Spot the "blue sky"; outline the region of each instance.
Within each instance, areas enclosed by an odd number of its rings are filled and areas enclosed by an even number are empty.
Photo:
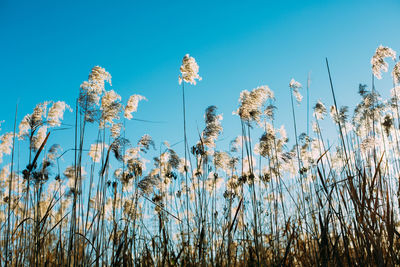
[[[370,84],[371,78],[370,60],[377,46],[382,44],[400,52],[399,18],[400,1],[187,1],[16,1],[0,0],[0,86],[2,94],[0,109],[0,120],[6,121],[2,126],[3,132],[12,130],[15,105],[19,101],[19,112],[18,121],[38,103],[47,100],[64,100],[73,107],[81,82],[86,80],[91,68],[97,64],[107,69],[112,75],[113,89],[121,95],[125,102],[131,94],[143,94],[149,101],[140,103],[136,118],[161,122],[149,123],[132,121],[127,124],[127,136],[135,140],[145,133],[152,135],[158,145],[165,140],[174,143],[182,140],[182,117],[181,90],[178,84],[179,67],[183,56],[188,53],[197,59],[203,79],[197,86],[188,86],[186,92],[189,144],[192,144],[203,127],[203,112],[208,105],[216,105],[224,116],[224,133],[222,139],[229,141],[239,134],[240,124],[238,117],[230,115],[237,106],[237,100],[241,91],[266,84],[275,92],[278,108],[277,118],[279,124],[285,124],[290,138],[292,136],[288,84],[292,77],[305,85],[309,71],[311,75],[310,101],[312,105],[320,98],[328,105],[332,104],[324,57],[329,59],[339,105],[356,106],[357,90],[359,82]],[[391,87],[390,74],[386,73],[383,80],[377,82],[377,88],[385,97]],[[305,102],[297,109],[300,132],[305,130]],[[74,115],[66,115],[65,123],[73,123]]]

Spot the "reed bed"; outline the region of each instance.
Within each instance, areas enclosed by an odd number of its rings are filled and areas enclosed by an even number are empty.
[[[182,142],[172,145],[165,142],[157,147],[149,134],[144,134],[138,141],[129,139],[130,133],[124,129],[132,118],[144,96],[132,95],[126,102],[111,88],[111,76],[104,68],[97,66],[92,69],[87,80],[81,84],[76,102],[69,105],[61,101],[40,103],[21,120],[17,106],[13,131],[0,135],[0,171],[0,261],[2,266],[330,266],[400,266],[400,185],[400,120],[398,103],[400,96],[400,65],[392,48],[379,46],[372,58],[372,86],[359,85],[360,102],[352,113],[344,106],[338,106],[334,88],[334,80],[326,59],[326,65],[333,105],[327,107],[320,100],[309,110],[313,117],[307,116],[307,129],[313,129],[308,133],[298,133],[297,103],[302,103],[302,85],[293,78],[287,87],[292,115],[293,133],[287,134],[284,126],[277,126],[274,92],[266,85],[241,92],[235,113],[242,132],[226,147],[219,147],[217,141],[223,130],[223,119],[216,106],[210,106],[205,110],[203,130],[196,133],[198,141],[190,145],[187,138],[185,90],[200,81],[199,68],[194,58],[187,55],[183,58],[179,78],[182,95]],[[390,58],[395,62],[392,72],[393,86],[390,99],[382,99],[374,85],[374,78],[381,79],[381,73],[388,71]],[[62,147],[62,141],[56,142],[59,129],[73,128],[73,147]],[[320,124],[329,117],[335,127],[337,139],[329,143]],[[63,123],[64,112],[74,113],[74,124]],[[68,154],[72,164],[68,166],[64,160]],[[147,159],[150,154],[156,155],[152,160]]]

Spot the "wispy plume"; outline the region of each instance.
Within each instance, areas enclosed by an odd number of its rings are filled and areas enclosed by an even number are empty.
[[[272,90],[268,86],[264,85],[256,88],[251,91],[245,90],[240,93],[239,102],[239,107],[233,114],[239,115],[242,120],[248,123],[254,122],[260,122],[262,114],[264,114],[264,108],[265,104],[268,99],[274,99],[274,95]]]
[[[10,132],[0,136],[0,163],[2,163],[2,159],[4,154],[8,154],[7,155],[11,154],[12,143],[13,139],[13,134],[14,133]]]
[[[99,66],[95,66],[91,71],[88,81],[83,82],[80,87],[79,104],[81,108],[81,113],[84,114],[86,121],[91,122],[95,121],[98,117],[98,110],[97,106],[99,105],[101,96],[105,90],[105,82],[108,82],[111,86],[111,75],[103,68]]]
[[[108,145],[104,143],[99,142],[97,143],[91,144],[90,149],[88,153],[93,162],[100,162],[100,161],[102,154],[103,150],[106,150],[108,147]]]
[[[200,81],[203,79],[199,76],[198,71],[199,73],[199,67],[195,59],[188,54],[186,54],[182,60],[182,64],[180,68],[181,75],[179,77],[179,84],[181,84],[183,80],[184,82],[196,85],[196,80]]]
[[[129,120],[133,118],[132,113],[137,111],[139,101],[143,100],[147,100],[145,97],[137,94],[131,96],[130,97],[125,108],[124,115],[125,118],[129,119]]]
[[[388,65],[386,61],[385,63],[385,58],[391,58],[394,60],[396,57],[396,52],[390,48],[388,47],[383,47],[381,44],[376,50],[374,55],[371,60],[372,70],[373,74],[379,79],[381,79],[381,73],[382,71],[387,72],[388,70]]]
[[[63,101],[56,101],[58,102],[54,102],[49,110],[47,117],[47,123],[51,126],[60,126],[61,122],[62,118],[63,120],[64,113],[66,109],[72,112],[72,110],[69,105],[68,105]]]
[[[400,83],[400,61],[396,63],[392,71],[392,75],[395,83]]]
[[[122,106],[120,102],[121,98],[114,90],[106,91],[101,101],[102,118],[100,126],[102,127],[107,123],[108,123],[113,126],[113,120],[118,120],[119,118],[119,113],[121,109]]]
[[[302,87],[302,85],[298,82],[293,79],[292,78],[289,84],[289,87],[292,89],[293,93],[293,94],[295,97],[298,103],[301,103],[303,96],[300,94],[299,89],[303,88]]]
[[[221,133],[223,129],[221,125],[222,116],[221,114],[217,115],[216,113],[217,107],[215,106],[210,106],[206,109],[205,116],[205,120],[206,126],[202,133],[203,143],[210,148],[214,148],[215,146],[215,142]]]
[[[318,100],[314,107],[314,117],[319,120],[325,119],[324,118],[327,113],[327,110],[324,104],[319,100]]]
[[[36,151],[38,150],[44,141],[45,137],[46,139],[47,130],[47,126],[41,126],[37,132],[35,136],[33,136],[32,143],[32,149]]]

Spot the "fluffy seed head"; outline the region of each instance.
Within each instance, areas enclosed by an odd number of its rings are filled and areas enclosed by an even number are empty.
[[[398,62],[397,62],[393,69],[392,74],[393,78],[395,83],[400,83],[400,61]]]
[[[62,101],[56,101],[58,102],[54,102],[49,111],[47,117],[47,123],[51,126],[59,126],[61,123],[62,118],[63,120],[63,116],[66,108],[67,109],[71,112],[72,112],[72,110],[69,105]]]
[[[241,119],[249,123],[253,121],[259,122],[263,113],[262,109],[265,104],[266,100],[270,98],[273,99],[273,92],[268,88],[270,87],[266,86],[261,86],[256,88],[249,92],[249,91],[245,90],[241,92],[239,100],[239,108],[233,113],[239,115]]]
[[[100,161],[102,154],[103,149],[107,149],[108,147],[108,145],[104,143],[95,143],[91,145],[90,150],[88,153],[91,158],[93,162],[100,162]]]
[[[298,82],[293,79],[292,78],[289,84],[289,87],[292,89],[293,93],[293,94],[295,97],[298,103],[300,103],[302,100],[303,96],[300,94],[299,89],[302,88],[302,85]]]
[[[101,101],[102,119],[102,123],[110,123],[112,126],[114,118],[115,119],[119,119],[119,115],[118,115],[121,108],[121,104],[118,102],[122,99],[121,98],[114,90],[110,90],[105,93]]]
[[[383,47],[381,44],[376,50],[374,55],[371,60],[372,70],[373,74],[379,79],[381,79],[381,73],[382,71],[387,72],[388,70],[388,64],[383,60],[388,57],[389,57],[393,59],[393,61],[396,57],[396,52],[390,48],[388,47]]]
[[[0,163],[2,163],[2,159],[4,154],[11,154],[12,143],[13,139],[13,134],[14,133],[10,132],[0,136],[0,142],[1,140],[0,147]]]
[[[29,114],[27,114],[22,120],[18,127],[19,129],[18,138],[21,140],[25,138],[28,135],[30,127],[30,123],[31,115]]]
[[[144,96],[138,95],[137,94],[130,96],[130,97],[127,104],[125,108],[124,117],[130,120],[131,119],[133,118],[132,113],[137,111],[139,101],[143,100],[147,100]]]
[[[189,56],[189,54],[186,54],[182,60],[182,64],[180,68],[181,76],[179,76],[179,84],[181,84],[183,80],[184,82],[196,85],[196,80],[202,81],[201,80],[203,79],[199,76],[198,71],[199,73],[199,67],[194,58]]]
[[[33,138],[32,143],[32,147],[34,150],[38,150],[42,144],[43,142],[46,137],[47,131],[47,126],[43,126],[41,127],[40,127],[37,133]]]
[[[323,119],[327,112],[325,105],[319,100],[318,100],[314,107],[314,114],[315,118],[319,120]]]
[[[216,113],[217,107],[215,106],[209,106],[206,110],[205,116],[205,120],[206,126],[202,133],[203,143],[210,148],[214,148],[215,146],[215,142],[222,131],[223,129],[221,125],[222,116],[221,114],[217,115]]]

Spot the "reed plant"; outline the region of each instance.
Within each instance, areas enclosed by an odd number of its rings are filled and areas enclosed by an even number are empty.
[[[143,136],[137,141],[130,140],[131,133],[126,129],[144,96],[134,94],[125,102],[111,87],[111,76],[104,68],[97,66],[92,69],[87,80],[81,84],[75,102],[71,107],[62,101],[47,101],[39,104],[17,124],[20,113],[16,107],[13,131],[4,133],[0,136],[0,160],[2,165],[0,175],[0,264],[6,266],[315,266],[400,266],[400,146],[400,117],[398,104],[400,95],[400,62],[396,61],[396,52],[388,47],[378,46],[371,60],[373,78],[370,91],[367,85],[359,84],[360,101],[352,113],[335,97],[334,78],[327,60],[327,87],[331,92],[333,103],[329,108],[319,100],[309,111],[310,78],[307,83],[307,133],[301,133],[294,98],[300,106],[302,101],[301,84],[293,79],[289,83],[289,97],[293,128],[290,141],[284,125],[277,126],[274,92],[266,85],[242,91],[235,112],[241,131],[225,148],[218,142],[223,131],[223,117],[216,106],[211,105],[205,109],[203,130],[188,131],[186,113],[187,101],[184,93],[201,80],[196,59],[185,54],[180,68],[179,83],[182,89],[183,141],[171,145],[166,141],[157,147],[154,140],[139,128],[134,129]],[[383,100],[376,88],[374,79],[380,79],[389,66],[387,57],[393,60],[391,97]],[[329,112],[336,134],[336,140],[329,140],[321,122],[327,120]],[[64,129],[74,133],[69,148],[59,137]],[[63,121],[64,112],[73,112],[74,120],[71,124]],[[187,135],[196,136],[197,142],[190,144]]]

